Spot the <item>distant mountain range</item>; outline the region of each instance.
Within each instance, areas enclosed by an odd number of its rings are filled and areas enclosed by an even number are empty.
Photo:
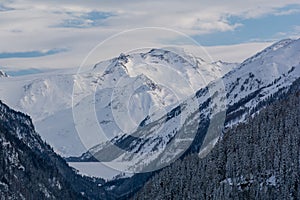
[[[146,117],[135,131],[119,135],[107,142],[97,145],[77,159],[72,158],[73,161],[93,161],[97,160],[110,163],[112,167],[117,166],[121,166],[120,170],[135,172],[145,172],[165,166],[188,152],[195,152],[200,153],[203,157],[212,148],[221,135],[224,128],[231,127],[246,120],[267,105],[284,95],[295,80],[300,77],[300,40],[283,40],[267,48],[261,52],[246,60],[221,78],[208,84],[208,86],[199,90],[192,96],[176,106],[170,111],[166,115],[162,115],[154,113]]]
[[[187,54],[181,49],[166,50],[162,49],[152,49],[142,53],[133,53],[129,55],[122,54],[118,57],[105,61],[100,62],[94,66],[77,72],[73,70],[65,70],[21,76],[0,80],[0,94],[3,100],[13,108],[24,112],[32,116],[35,125],[42,138],[51,144],[58,153],[64,156],[81,155],[89,148],[99,143],[103,139],[108,140],[121,133],[133,131],[145,117],[155,111],[160,111],[160,116],[171,110],[173,106],[202,87],[226,73],[238,64],[218,62],[211,64]],[[98,122],[107,138],[98,139],[91,135],[88,144],[83,145],[76,130],[83,130],[84,134],[98,132]],[[97,122],[92,117],[96,111]],[[76,120],[74,123],[73,115],[74,111]],[[75,113],[79,113],[78,118]]]
[[[298,154],[281,154],[290,141],[294,150],[296,138],[292,135],[285,138],[284,131],[288,126],[287,119],[293,120],[292,112],[288,111],[291,115],[284,114],[281,118],[278,113],[285,112],[283,108],[277,109],[278,102],[285,102],[290,111],[293,100],[285,100],[290,95],[299,96],[300,61],[300,39],[280,41],[251,57],[238,65],[219,62],[208,64],[199,58],[160,49],[154,49],[147,52],[128,55],[122,54],[117,58],[99,63],[87,71],[76,74],[72,71],[53,72],[42,75],[32,75],[17,77],[0,78],[0,96],[10,105],[33,115],[34,122],[26,115],[13,110],[1,102],[0,107],[0,151],[2,155],[0,162],[0,195],[6,198],[31,198],[102,199],[125,199],[130,197],[165,166],[178,171],[178,159],[188,160],[187,155],[192,154],[205,159],[210,159],[208,163],[215,163],[220,169],[216,174],[208,173],[212,183],[203,194],[211,191],[214,197],[229,197],[227,191],[236,192],[244,197],[251,197],[256,194],[247,191],[254,190],[250,184],[254,183],[265,191],[264,197],[274,197],[267,194],[269,188],[279,183],[277,192],[285,198],[289,195],[297,197],[299,179],[289,173],[298,173],[297,168],[291,168],[299,157]],[[96,128],[90,115],[94,112],[108,140],[97,145],[98,140],[91,138],[96,145],[78,157],[69,157],[68,161],[78,162],[103,161],[108,165],[121,170],[136,173],[131,177],[121,178],[106,182],[102,179],[85,177],[78,174],[46,143],[41,138],[34,129],[33,122],[39,126],[38,133],[59,151],[67,148],[65,152],[83,152],[84,146],[79,146],[82,135],[78,136],[75,128],[86,136]],[[224,168],[231,164],[221,159],[213,160],[226,154],[232,161],[237,160],[250,172],[253,166],[244,164],[249,156],[243,147],[254,148],[253,142],[265,153],[255,160],[255,156],[250,156],[254,164],[258,163],[255,169],[264,169],[263,173],[242,174],[238,166],[230,167],[230,175]],[[273,141],[270,146],[278,156],[273,162],[278,164],[270,174],[264,160],[271,160],[272,153],[265,151],[261,138],[269,138],[270,131],[263,131],[278,125],[276,141],[280,142],[279,154]],[[277,122],[265,128],[256,117],[254,121],[261,124],[259,128],[235,129],[239,124],[251,124],[252,117],[266,109],[276,109],[276,117],[270,117]],[[156,176],[149,184],[149,190],[145,189],[138,195],[143,195],[160,187],[161,197],[165,194],[163,188],[174,190]],[[223,145],[232,145],[234,139],[242,150],[222,149]],[[289,189],[282,184],[286,182],[286,178],[281,176],[282,173],[294,180],[286,184],[294,188]],[[246,141],[252,143],[247,145],[241,137],[247,137],[247,130],[260,133],[250,134]],[[169,171],[163,170],[161,178],[169,179]],[[202,74],[207,74],[207,80],[194,78]],[[159,74],[171,74],[170,78],[159,77]],[[177,87],[179,91],[175,96],[171,89]],[[296,120],[292,122],[294,129],[299,128]],[[218,151],[211,151],[217,142]],[[164,78],[165,82],[157,84],[157,80]],[[190,170],[185,176],[190,177],[188,173],[201,174]],[[134,123],[128,121],[128,111]],[[242,153],[228,154],[228,150]],[[192,165],[182,164],[184,169]],[[261,174],[262,179],[252,177]],[[230,190],[232,180],[235,189]],[[264,115],[262,119],[268,121],[268,117]],[[124,108],[124,102],[132,102],[128,104]],[[268,115],[272,115],[272,110],[268,110]],[[222,193],[219,185],[225,188]],[[188,195],[182,190],[181,195]],[[152,72],[159,71],[155,76]],[[279,176],[281,182],[276,182]],[[238,193],[239,187],[243,193]]]

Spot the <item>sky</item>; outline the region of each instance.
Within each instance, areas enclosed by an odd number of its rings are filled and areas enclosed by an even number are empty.
[[[239,62],[276,41],[287,38],[298,38],[300,34],[300,0],[254,0],[250,1],[226,0],[205,1],[201,0],[177,0],[167,1],[155,0],[149,1],[127,0],[104,0],[100,1],[92,0],[45,0],[41,1],[35,0],[5,0],[0,2],[0,68],[10,71],[14,69],[47,69],[74,68],[84,64],[91,65],[101,60],[117,56],[122,52],[129,52],[133,50],[151,47],[178,46],[195,46],[203,48],[211,61],[221,59],[228,62]]]

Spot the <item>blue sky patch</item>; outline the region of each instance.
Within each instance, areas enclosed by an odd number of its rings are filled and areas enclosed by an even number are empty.
[[[33,74],[43,73],[44,71],[37,69],[33,69],[34,68],[30,69],[19,70],[13,71],[6,71],[4,72],[10,76],[21,76]]]
[[[296,33],[295,27],[300,25],[299,21],[300,17],[300,6],[291,5],[283,8],[278,9],[274,14],[265,15],[258,18],[253,18],[247,19],[240,17],[233,16],[228,18],[228,21],[232,24],[240,23],[243,26],[238,27],[233,31],[211,33],[203,35],[198,35],[192,37],[202,45],[208,46],[221,45],[227,45],[258,41],[259,42],[265,41],[263,42],[275,41],[289,37],[286,34],[292,35],[299,35],[300,33]],[[285,34],[280,34],[281,33],[287,33]]]
[[[14,10],[13,8],[10,8],[0,4],[0,12],[2,12]]]
[[[52,50],[44,51],[36,51],[18,52],[0,52],[0,59],[13,58],[25,58],[40,57],[52,55],[60,53],[67,51],[66,49],[50,49]]]
[[[110,17],[115,15],[114,14],[109,12],[93,11],[91,12],[86,13],[79,17],[74,17],[66,20],[65,19],[63,23],[59,25],[60,27],[71,28],[85,28],[94,27],[104,25],[105,18],[106,19]],[[67,14],[72,15],[72,13],[69,13]]]

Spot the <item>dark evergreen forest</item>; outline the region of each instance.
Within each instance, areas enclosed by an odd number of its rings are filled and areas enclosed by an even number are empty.
[[[245,199],[300,199],[300,168],[299,164],[300,154],[300,97],[299,86],[285,98],[279,101],[275,102],[263,109],[256,115],[248,119],[246,123],[240,124],[230,129],[226,130],[214,148],[206,157],[201,160],[197,154],[192,154],[181,160],[177,161],[156,175],[137,193],[133,199]]]

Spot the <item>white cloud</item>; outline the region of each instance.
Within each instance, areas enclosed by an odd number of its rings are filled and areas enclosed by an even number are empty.
[[[253,43],[248,43],[240,44],[225,46],[220,46],[206,47],[206,49],[211,56],[212,56],[214,60],[221,60],[225,62],[236,62],[240,63],[251,56],[252,56],[258,52],[271,45],[273,43],[269,42],[251,42]]]
[[[287,38],[296,39],[300,37],[300,26],[295,25],[292,29],[291,31],[283,32],[279,32],[277,33],[273,36],[272,36],[275,40],[279,38],[285,37]]]
[[[288,10],[280,11],[275,13],[274,15],[280,16],[284,15],[288,15],[300,13],[300,9],[290,9]]]
[[[227,1],[213,1],[195,0],[183,1],[179,0],[167,1],[154,0],[145,2],[145,1],[130,0],[118,1],[99,1],[93,0],[87,1],[75,0],[71,1],[63,0],[47,0],[43,1],[33,0],[24,1],[22,0],[14,0],[10,1],[5,1],[1,7],[12,8],[6,11],[2,11],[0,17],[0,33],[1,41],[0,52],[9,52],[38,50],[60,48],[68,49],[71,51],[41,58],[27,59],[10,59],[0,60],[0,65],[10,65],[28,67],[31,65],[36,65],[33,67],[71,67],[78,66],[90,50],[96,45],[110,36],[124,30],[128,29],[144,27],[163,27],[173,29],[189,35],[206,34],[217,32],[233,31],[243,24],[233,23],[228,20],[231,16],[246,18],[256,18],[270,13],[287,14],[294,11],[288,11],[274,12],[278,9],[291,4],[300,4],[299,0],[264,0],[242,1],[235,0]],[[112,13],[112,15],[102,20],[99,26],[94,26],[96,19],[82,17],[93,11],[97,11],[107,13]],[[78,26],[61,27],[67,20],[74,20],[73,23],[79,22]],[[136,36],[134,40],[126,42],[139,44],[137,40],[142,40],[146,37]],[[146,45],[160,45],[159,38]],[[114,51],[114,47],[108,47],[107,52],[109,57]],[[168,36],[176,39],[175,35]]]

